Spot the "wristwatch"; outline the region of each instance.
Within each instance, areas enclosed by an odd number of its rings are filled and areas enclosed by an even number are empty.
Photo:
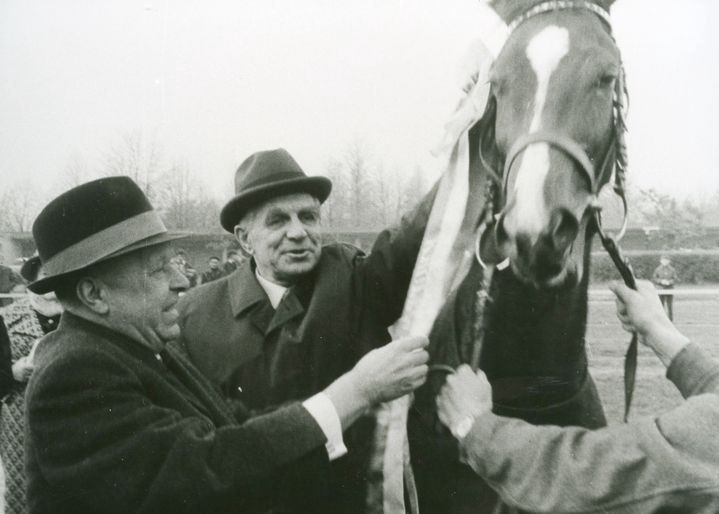
[[[454,427],[452,431],[454,437],[458,440],[463,440],[470,431],[474,423],[475,419],[473,416],[468,415],[458,422]]]

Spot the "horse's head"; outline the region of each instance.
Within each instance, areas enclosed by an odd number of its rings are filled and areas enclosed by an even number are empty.
[[[614,154],[615,128],[614,104],[622,75],[620,56],[605,20],[585,6],[590,2],[546,2],[539,6],[549,10],[528,16],[526,8],[539,2],[514,1],[495,1],[493,6],[508,23],[514,19],[515,26],[495,62],[491,74],[491,94],[481,137],[481,150],[485,159],[491,152],[497,159],[497,167],[502,169],[503,208],[495,227],[495,242],[503,256],[508,257],[515,275],[540,287],[560,285],[570,278],[581,279],[586,228],[598,191],[610,177]],[[583,8],[549,9],[552,4],[582,4]]]

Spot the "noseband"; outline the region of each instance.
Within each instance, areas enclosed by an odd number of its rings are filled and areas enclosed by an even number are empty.
[[[545,143],[559,150],[570,157],[575,162],[579,165],[579,170],[585,177],[589,184],[592,195],[598,195],[601,181],[596,179],[593,164],[581,146],[574,140],[556,132],[542,130],[528,134],[518,139],[510,150],[505,162],[503,177],[503,197],[507,198],[509,178],[511,169],[519,155],[523,152],[531,145],[537,143]]]

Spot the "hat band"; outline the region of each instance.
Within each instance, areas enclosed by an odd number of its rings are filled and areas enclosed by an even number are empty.
[[[303,173],[296,171],[283,171],[270,174],[272,175],[261,176],[244,184],[239,184],[236,188],[236,194],[239,194],[249,189],[259,186],[270,186],[282,181],[294,179],[304,179],[309,177]]]
[[[43,263],[43,268],[49,276],[79,270],[131,245],[149,237],[167,232],[166,228],[156,211],[152,210],[134,216],[94,234],[64,249]]]

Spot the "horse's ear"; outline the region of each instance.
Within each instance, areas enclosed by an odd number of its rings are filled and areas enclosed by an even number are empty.
[[[611,7],[615,2],[617,0],[596,0],[596,4],[603,8],[607,11],[609,11]]]
[[[485,3],[495,10],[500,17],[508,24],[517,16],[522,12],[527,9],[526,0],[480,0],[480,3]]]

